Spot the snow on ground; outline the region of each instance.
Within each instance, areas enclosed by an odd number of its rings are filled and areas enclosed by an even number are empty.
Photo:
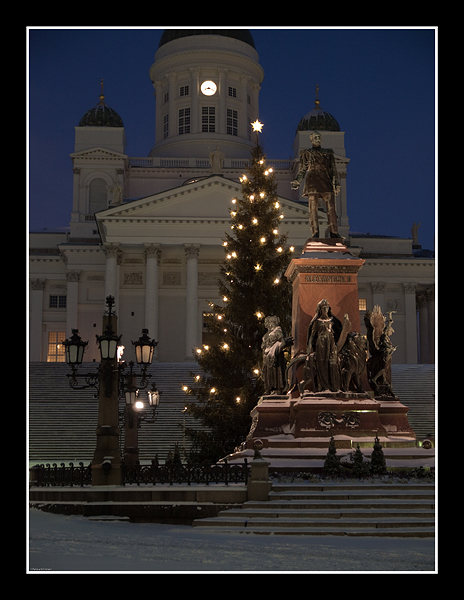
[[[393,538],[318,536],[283,536],[212,532],[199,530],[189,526],[106,520],[95,521],[85,517],[54,514],[35,509],[29,509],[29,549],[28,573],[72,572],[85,573],[185,572],[252,573],[275,572],[420,572],[436,573],[435,552],[435,540],[431,538]]]

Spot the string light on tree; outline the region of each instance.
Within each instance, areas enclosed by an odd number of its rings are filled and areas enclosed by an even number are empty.
[[[224,261],[220,267],[217,296],[222,302],[221,306],[213,303],[210,313],[205,316],[205,325],[214,342],[195,355],[202,374],[200,380],[194,379],[188,395],[195,397],[195,402],[189,404],[189,412],[206,426],[187,433],[193,440],[196,459],[214,462],[230,453],[245,440],[251,425],[250,413],[264,391],[259,365],[262,359],[261,340],[266,330],[264,322],[267,315],[277,315],[285,332],[291,329],[291,286],[283,275],[291,259],[291,253],[284,234],[279,234],[283,216],[282,201],[277,194],[277,185],[272,167],[267,164],[263,149],[257,138],[264,125],[257,120],[252,125],[256,140],[246,172],[240,177],[241,193],[232,198],[230,207],[231,229],[223,235]]]

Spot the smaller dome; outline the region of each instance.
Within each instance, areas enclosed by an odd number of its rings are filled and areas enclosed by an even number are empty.
[[[318,94],[319,86],[316,86],[316,94],[315,107],[301,119],[295,132],[308,130],[329,131],[340,131],[340,126],[334,117],[329,113],[320,108],[320,102],[318,98]]]
[[[100,127],[123,127],[123,121],[116,111],[106,105],[104,101],[103,88],[103,79],[101,82],[101,93],[99,99],[99,103],[94,107],[87,111],[79,121],[79,127],[95,126]]]

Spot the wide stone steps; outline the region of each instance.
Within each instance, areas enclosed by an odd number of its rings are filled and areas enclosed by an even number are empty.
[[[98,422],[98,399],[94,398],[96,389],[75,390],[70,388],[66,374],[71,371],[65,363],[30,363],[29,368],[29,448],[30,460],[39,462],[48,461],[81,461],[86,462],[92,460],[96,442],[95,432]],[[182,384],[191,384],[192,380],[190,373],[198,370],[198,363],[153,363],[147,371],[152,375],[149,382],[156,382],[157,388],[162,392],[155,423],[143,422],[139,431],[140,460],[150,460],[157,455],[162,461],[177,442],[182,453],[184,441],[184,417],[186,427],[201,429],[201,425],[190,416],[182,412],[187,398],[182,390]],[[79,369],[79,373],[95,372],[98,366],[96,363],[84,363]],[[190,447],[190,440],[187,435],[185,439],[186,452]],[[120,443],[122,449],[124,442],[123,427]],[[119,409],[123,410],[123,403],[121,399]],[[146,392],[141,391],[141,396],[146,398]],[[150,410],[146,409],[146,414],[150,417]]]
[[[435,501],[434,486],[430,484],[370,485],[341,485],[334,484],[329,486],[297,485],[274,485],[268,502],[246,502],[239,508],[222,511],[214,518],[194,520],[193,526],[214,531],[227,531],[243,533],[292,535],[329,535],[415,537],[433,537],[435,533]]]
[[[95,431],[98,418],[98,400],[94,397],[95,389],[75,390],[70,388],[66,375],[71,369],[64,363],[29,363],[29,418],[28,422],[30,459],[37,462],[52,461],[91,461],[96,443]],[[158,389],[162,392],[155,423],[143,422],[139,432],[140,461],[150,460],[157,454],[162,461],[177,442],[182,451],[184,442],[183,429],[185,416],[185,426],[195,429],[201,429],[202,425],[188,415],[182,412],[187,399],[181,387],[193,383],[190,373],[198,370],[198,363],[152,363],[148,372],[152,375],[150,382],[156,382]],[[434,365],[392,365],[392,381],[395,392],[409,408],[408,419],[419,438],[434,434],[434,386],[435,372]],[[98,365],[94,363],[85,363],[79,369],[80,373],[95,372]],[[186,451],[190,449],[190,440],[187,435],[185,439]],[[326,449],[320,459],[324,461]],[[120,410],[124,407],[121,401]]]
[[[392,364],[392,386],[395,393],[400,399],[403,404],[409,408],[408,415],[408,420],[418,439],[433,437],[435,436],[435,365],[431,364]]]

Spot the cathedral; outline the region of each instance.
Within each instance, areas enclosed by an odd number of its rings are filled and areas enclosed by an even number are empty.
[[[39,232],[30,234],[29,358],[31,362],[64,362],[63,340],[76,328],[83,340],[93,340],[100,333],[105,297],[115,296],[118,330],[127,346],[145,327],[158,342],[156,360],[162,363],[193,362],[195,349],[209,340],[203,320],[210,310],[210,303],[222,304],[218,294],[219,267],[224,258],[223,238],[230,225],[231,200],[242,192],[240,182],[256,140],[251,124],[259,119],[259,94],[264,75],[252,35],[248,30],[169,30],[164,31],[149,74],[156,96],[156,133],[153,147],[147,157],[132,157],[125,154],[126,136],[123,117],[106,103],[103,86],[98,101],[75,125],[75,140],[72,158],[73,198],[69,232]],[[336,199],[338,230],[352,254],[366,260],[358,276],[361,333],[365,333],[363,322],[364,312],[379,304],[383,312],[394,311],[394,364],[434,363],[435,333],[434,285],[435,263],[432,252],[421,248],[413,231],[411,239],[350,232],[347,193],[349,178],[349,147],[345,152],[344,133],[335,117],[324,110],[316,92],[314,104],[295,126],[292,158],[267,157],[267,162],[275,175],[282,214],[281,229],[298,256],[310,234],[307,199],[301,196],[302,190],[290,187],[298,171],[300,150],[311,147],[310,134],[317,130],[322,136],[322,148],[333,148],[341,190]],[[320,200],[319,221],[322,238],[327,230],[326,205]],[[98,361],[97,344],[88,344],[84,361]]]

